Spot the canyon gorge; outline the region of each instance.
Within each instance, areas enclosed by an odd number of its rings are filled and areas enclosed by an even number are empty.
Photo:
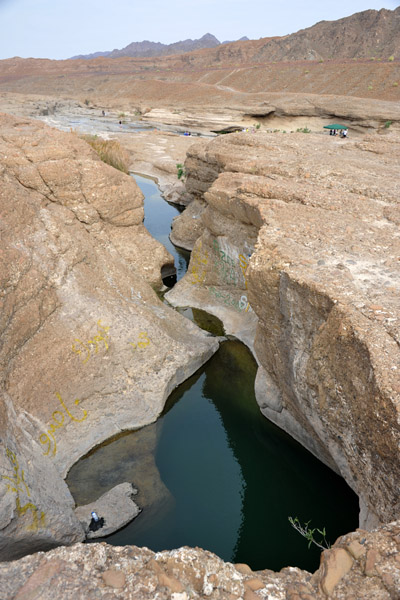
[[[15,58],[0,62],[0,295],[0,376],[0,598],[129,598],[185,600],[205,597],[226,600],[397,599],[400,593],[400,416],[400,164],[399,60],[325,59],[261,63],[261,48],[238,42],[215,49],[158,58],[52,61]],[[70,467],[98,446],[130,430],[140,430],[157,421],[171,392],[214,356],[225,336],[241,340],[251,351],[258,365],[254,391],[261,414],[284,430],[342,478],[359,497],[359,528],[342,536],[321,554],[321,564],[313,574],[292,565],[276,572],[226,562],[205,549],[186,547],[158,552],[145,548],[84,542],[88,531],[65,480]],[[118,141],[130,156],[129,170],[156,178],[165,198],[186,208],[173,222],[170,239],[177,247],[191,251],[187,273],[167,292],[162,278],[174,271],[173,256],[144,229],[143,196],[133,178],[104,163],[80,135],[80,130]],[[221,320],[226,336],[210,335],[173,308],[199,308]],[[347,124],[350,137],[330,136],[323,127],[331,122]],[[121,496],[132,511],[133,490],[124,488]],[[157,481],[157,466],[150,461],[147,468]],[[274,544],[266,531],[259,531],[266,544]],[[183,178],[177,179],[177,163],[182,165]],[[237,133],[215,135],[228,127]]]

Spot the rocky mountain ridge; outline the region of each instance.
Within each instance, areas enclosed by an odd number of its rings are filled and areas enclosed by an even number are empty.
[[[275,101],[269,97],[276,94],[288,99],[294,94],[308,103],[304,95],[342,96],[339,103],[348,102],[347,111],[353,111],[353,97],[392,102],[394,111],[400,98],[400,7],[395,10],[367,11],[333,22],[321,22],[311,28],[283,38],[266,38],[254,41],[240,41],[183,53],[152,57],[135,58],[127,56],[110,60],[101,56],[92,60],[7,59],[0,62],[0,92],[46,95],[55,98],[77,98],[88,105],[108,108],[114,106],[121,111],[132,111],[139,117],[158,107],[167,107],[177,115],[189,110],[196,112],[203,106],[210,107],[213,112],[228,107],[234,111],[239,107],[245,107],[248,115],[266,114],[263,105]],[[385,121],[393,121],[389,113]],[[308,116],[306,111],[298,116]]]
[[[147,57],[164,56],[184,53],[206,48],[212,48],[222,44],[233,43],[229,41],[220,42],[216,37],[209,33],[198,39],[188,39],[170,44],[166,44],[145,40],[141,42],[133,42],[121,49],[115,49],[111,51],[97,52],[86,55],[79,55],[71,57],[71,59],[92,59],[100,57],[117,58],[128,56],[131,57]],[[247,41],[248,37],[242,37],[239,41]]]
[[[386,58],[393,56],[399,58],[400,52],[400,6],[393,11],[385,9],[364,11],[335,21],[322,21],[310,27],[289,35],[270,39],[266,38],[252,43],[251,58],[254,62],[275,61],[312,60],[377,58]],[[241,48],[249,59],[249,51],[241,44]]]
[[[150,57],[186,53],[208,48],[208,61],[217,64],[226,61],[230,55],[234,55],[236,63],[276,61],[378,58],[400,57],[400,6],[392,11],[387,9],[363,11],[335,21],[322,21],[308,28],[283,36],[261,38],[257,40],[242,39],[237,41],[220,43],[214,36],[208,33],[198,40],[187,40],[167,45],[148,41],[134,42],[120,50],[75,56],[72,58],[91,59],[101,57],[118,58],[126,56],[135,57]]]

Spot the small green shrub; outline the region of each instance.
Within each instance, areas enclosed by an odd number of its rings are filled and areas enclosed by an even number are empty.
[[[312,529],[309,527],[310,521],[302,525],[298,518],[288,517],[288,519],[293,528],[301,534],[308,542],[308,548],[310,548],[312,543],[316,545],[316,546],[323,550],[328,549],[331,547],[326,538],[326,534],[325,527],[321,530],[317,528]],[[314,532],[316,532],[322,537],[319,541],[314,538]]]
[[[394,87],[398,87],[399,83],[398,85],[398,82],[393,82],[392,86]]]
[[[299,128],[295,131],[297,132],[306,133],[310,133],[311,131],[312,130],[307,127],[303,127],[305,128]]]
[[[392,55],[388,58],[388,62],[389,61],[393,62],[394,60],[394,55]]]
[[[392,121],[389,120],[385,122],[384,126],[385,128],[389,128],[391,126],[392,122]]]
[[[186,177],[186,172],[183,164],[179,163],[176,164],[177,172],[177,176],[179,180]]]

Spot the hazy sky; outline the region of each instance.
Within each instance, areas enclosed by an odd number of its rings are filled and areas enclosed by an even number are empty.
[[[279,4],[275,0],[140,0],[19,0],[0,0],[0,59],[17,56],[62,59],[75,55],[122,48],[132,42],[146,40],[170,43],[189,38],[196,39],[207,33],[212,33],[221,41],[238,39],[244,35],[252,39],[276,35],[284,35],[312,25],[321,20],[335,20],[367,9],[396,8],[400,0],[321,0],[312,2],[293,0],[287,0]]]

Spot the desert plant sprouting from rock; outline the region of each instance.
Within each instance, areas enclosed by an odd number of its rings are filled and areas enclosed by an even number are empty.
[[[178,179],[184,179],[186,175],[186,172],[183,164],[179,163],[176,164],[177,171],[177,175]]]
[[[331,548],[329,544],[326,539],[326,534],[325,527],[321,530],[317,528],[310,528],[309,525],[311,521],[307,521],[303,526],[297,516],[294,518],[289,516],[288,519],[293,528],[301,534],[308,542],[308,548],[310,548],[311,544],[315,544],[318,547],[323,550]],[[318,542],[314,536],[314,532],[316,532],[322,537]]]

